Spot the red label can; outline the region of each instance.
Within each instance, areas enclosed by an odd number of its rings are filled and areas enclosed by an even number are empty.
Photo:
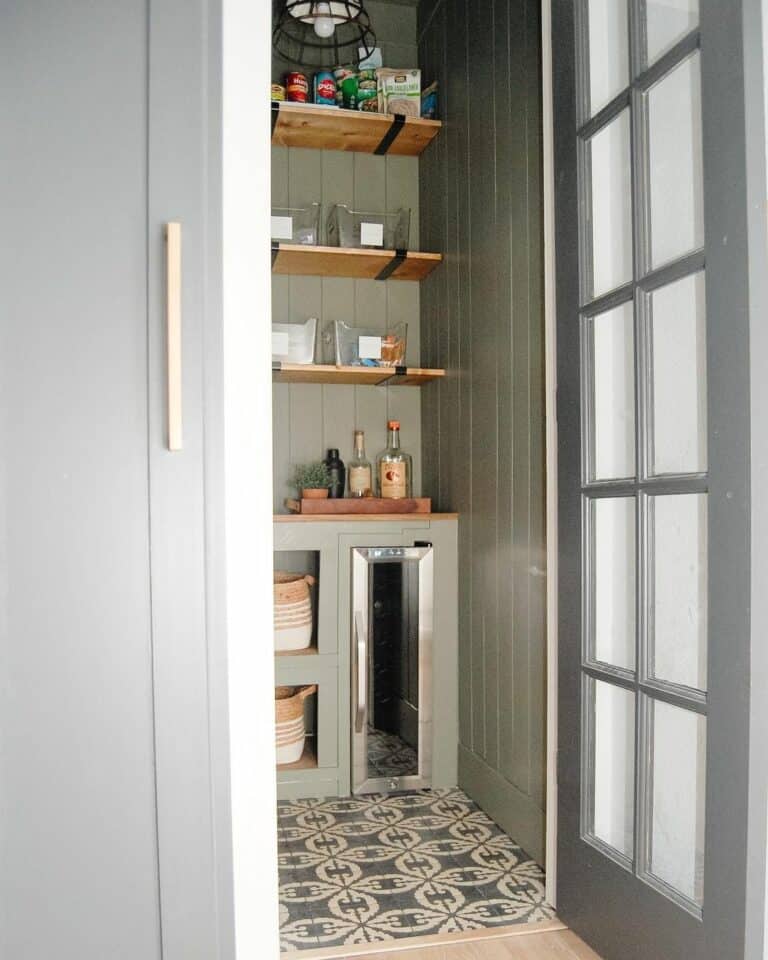
[[[300,73],[296,72],[286,73],[285,79],[286,95],[288,101],[297,102],[307,102],[309,89],[307,77]]]

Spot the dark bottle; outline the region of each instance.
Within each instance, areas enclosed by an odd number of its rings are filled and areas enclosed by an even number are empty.
[[[344,462],[339,458],[339,449],[333,448],[328,450],[326,461],[324,461],[330,475],[331,481],[329,492],[329,498],[335,499],[344,497],[345,492],[346,472]]]

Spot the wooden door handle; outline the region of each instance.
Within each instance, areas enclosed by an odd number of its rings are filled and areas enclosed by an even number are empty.
[[[167,354],[167,390],[168,448],[171,452],[182,450],[182,332],[181,299],[182,270],[181,263],[181,223],[169,221],[166,225],[166,298]]]

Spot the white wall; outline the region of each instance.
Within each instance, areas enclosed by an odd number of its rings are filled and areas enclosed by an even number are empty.
[[[245,960],[278,956],[278,930],[273,651],[270,639],[272,627],[272,535],[271,446],[264,425],[271,423],[271,331],[264,317],[269,315],[271,294],[268,242],[270,234],[270,153],[269,110],[271,6],[268,0],[223,0],[223,252],[226,545],[233,859],[236,957]]]

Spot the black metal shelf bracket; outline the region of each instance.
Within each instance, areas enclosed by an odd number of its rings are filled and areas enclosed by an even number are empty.
[[[393,257],[380,272],[375,279],[380,280],[385,280],[389,278],[400,265],[404,262],[407,257],[407,249],[397,249]]]
[[[406,116],[402,114],[394,114],[392,122],[388,130],[374,151],[374,155],[386,155],[395,140],[405,125]]]

